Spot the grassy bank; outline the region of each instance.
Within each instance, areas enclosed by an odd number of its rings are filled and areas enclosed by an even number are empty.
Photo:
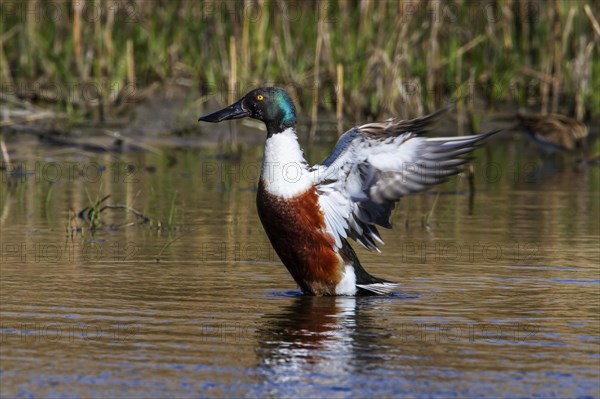
[[[200,1],[46,1],[12,2],[2,0],[0,55],[2,93],[41,102],[55,102],[71,116],[102,118],[109,109],[133,103],[146,95],[146,89],[157,82],[176,83],[199,91],[205,100],[216,94],[226,103],[251,88],[265,83],[285,86],[296,96],[302,112],[315,117],[318,111],[326,110],[351,120],[396,115],[407,117],[431,110],[452,100],[467,115],[477,100],[490,105],[509,101],[536,111],[561,111],[582,118],[600,109],[600,81],[600,48],[599,5],[593,1],[458,1],[454,2],[352,1],[250,1],[228,2]]]

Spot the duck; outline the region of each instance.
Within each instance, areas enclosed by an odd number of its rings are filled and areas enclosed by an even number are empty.
[[[535,142],[544,153],[549,154],[572,151],[579,147],[583,146],[589,134],[589,129],[585,124],[577,120],[561,114],[526,114],[518,111],[517,117],[524,132],[533,142]]]
[[[377,227],[391,228],[390,215],[396,204],[402,197],[425,190],[460,172],[460,166],[469,160],[464,156],[477,148],[478,144],[498,131],[469,136],[432,138],[423,136],[437,113],[410,120],[394,118],[353,127],[342,135],[327,158],[319,164],[310,166],[298,141],[296,109],[290,95],[281,87],[260,87],[249,92],[236,102],[222,109],[200,117],[197,121],[214,123],[241,118],[252,118],[263,122],[267,129],[264,152],[256,198],[257,213],[271,245],[303,293],[308,295],[325,296],[392,295],[399,284],[370,274],[363,267],[348,240],[352,240],[370,250],[379,251],[383,241]]]

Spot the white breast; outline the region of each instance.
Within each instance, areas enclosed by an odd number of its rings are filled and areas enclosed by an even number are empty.
[[[276,196],[283,198],[291,198],[303,193],[313,185],[313,176],[309,173],[307,164],[293,128],[289,128],[280,133],[274,134],[266,140],[265,149],[261,173],[261,178],[267,191]]]

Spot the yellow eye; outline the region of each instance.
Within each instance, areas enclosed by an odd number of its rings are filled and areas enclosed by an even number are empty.
[[[262,101],[264,98],[264,96],[259,94],[260,95],[257,95],[256,99],[260,101]]]

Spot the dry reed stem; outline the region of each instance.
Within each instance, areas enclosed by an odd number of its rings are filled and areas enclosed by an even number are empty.
[[[230,72],[228,81],[229,85],[228,96],[228,100],[229,104],[233,103],[236,98],[236,92],[235,92],[237,80],[237,68],[236,45],[236,41],[235,36],[230,36],[229,41],[229,50]]]
[[[593,27],[596,34],[596,35],[600,36],[600,25],[594,16],[592,11],[588,4],[585,4],[584,8],[585,12]]]
[[[73,32],[74,50],[74,54],[77,67],[79,71],[80,77],[83,67],[82,53],[81,42],[81,15],[84,5],[83,1],[79,2],[75,1],[77,2],[73,2],[73,9],[74,13],[73,18]]]
[[[533,69],[526,67],[522,67],[521,69],[521,73],[547,83],[551,83],[556,79],[553,75],[537,71]]]
[[[551,112],[555,114],[558,110],[558,106],[560,94],[560,81],[562,73],[561,64],[562,59],[561,28],[562,28],[560,18],[561,13],[558,0],[554,4],[554,11],[553,34],[554,38],[553,45],[553,70],[555,79],[553,80],[552,91],[552,97]]]
[[[128,83],[132,85],[133,90],[137,89],[136,88],[136,82],[135,63],[134,54],[133,41],[129,38],[126,43],[127,77]]]
[[[0,69],[2,72],[0,78],[0,83],[7,86],[4,87],[14,87],[14,83],[10,71],[9,64],[4,51],[4,42],[5,36],[4,34],[0,42]],[[18,30],[14,29],[13,31],[15,32]]]
[[[344,74],[343,65],[338,63],[337,66],[337,88],[336,93],[337,97],[336,106],[336,110],[337,128],[338,134],[343,134],[343,105],[344,101],[343,90],[343,86]]]
[[[315,138],[318,119],[318,109],[319,87],[320,67],[320,63],[322,43],[322,36],[319,34],[317,35],[314,61],[313,84],[313,91],[311,111],[311,125],[309,133],[309,143],[313,143]],[[319,28],[322,23],[323,22],[319,21]]]
[[[242,79],[246,79],[248,78],[247,74],[250,69],[249,32],[249,18],[243,18],[242,35],[242,76],[239,77]],[[249,9],[251,6],[251,0],[245,0],[245,9]]]
[[[235,36],[230,36],[229,41],[230,70],[229,83],[229,89],[228,96],[229,104],[233,103],[236,99],[237,73],[237,63],[236,44],[236,40]],[[235,147],[237,146],[237,129],[235,124],[231,124],[231,129],[230,133],[231,145]]]
[[[460,136],[464,135],[464,127],[465,113],[463,97],[463,93],[461,93],[462,79],[462,62],[463,58],[461,52],[458,52],[456,59],[456,73],[455,77],[456,91],[457,99],[456,97],[457,119],[457,123],[458,135]]]
[[[104,38],[108,62],[107,65],[107,72],[109,76],[113,74],[112,71],[112,67],[114,58],[114,46],[112,38],[112,34],[114,29],[114,20],[116,9],[116,7],[108,7],[107,14],[106,25],[104,31]]]
[[[5,164],[10,164],[10,157],[8,152],[7,147],[4,140],[4,135],[2,134],[0,134],[0,146],[1,152],[3,156],[3,161],[4,159]]]
[[[17,120],[4,120],[0,121],[0,127],[4,127],[16,125],[26,123],[32,122],[38,120],[53,118],[56,116],[53,112],[47,111],[41,111],[41,112],[23,117]]]
[[[512,8],[513,0],[505,0],[502,4],[501,8],[502,10],[502,25],[503,41],[503,45],[504,49],[510,50],[513,48],[512,35],[511,37],[514,15],[513,17]]]
[[[439,59],[439,47],[438,34],[440,26],[440,18],[433,12],[433,20],[431,25],[429,45],[430,51],[428,54],[426,86],[428,93],[435,93],[437,71],[441,67]],[[431,109],[437,106],[436,98],[428,98],[428,108]],[[442,3],[438,0],[431,2],[431,6],[439,10]]]

